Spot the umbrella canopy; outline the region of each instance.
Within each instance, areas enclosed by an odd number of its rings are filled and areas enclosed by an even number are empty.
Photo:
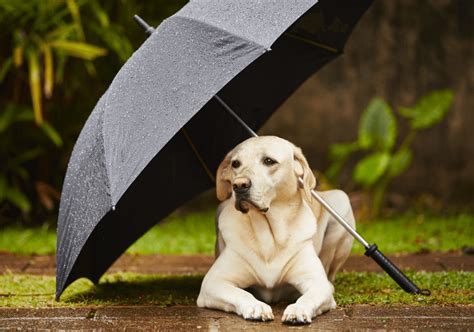
[[[214,185],[213,176],[220,161],[231,148],[249,136],[213,97],[217,93],[253,130],[258,130],[282,102],[304,81],[325,64],[341,54],[345,43],[355,24],[370,4],[371,0],[201,0],[193,0],[162,23],[121,69],[90,115],[73,149],[63,187],[58,220],[56,298],[77,278],[86,277],[95,282],[128,247],[151,227],[183,203]]]

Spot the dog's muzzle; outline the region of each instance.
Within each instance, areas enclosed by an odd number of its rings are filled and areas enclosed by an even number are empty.
[[[237,194],[235,196],[235,208],[239,211],[245,214],[248,213],[249,210],[252,206],[262,213],[266,213],[268,210],[268,208],[262,208],[260,207],[249,199],[249,195],[245,194],[241,195]]]
[[[261,212],[264,213],[268,211],[268,208],[261,208],[250,199],[250,195],[249,191],[252,186],[252,183],[250,179],[246,177],[238,177],[234,182],[232,186],[234,191],[236,200],[235,201],[235,208],[239,211],[243,213],[248,213],[250,207],[254,207]]]
[[[250,203],[245,199],[236,195],[235,208],[239,211],[245,214],[246,213],[248,213],[250,207]]]

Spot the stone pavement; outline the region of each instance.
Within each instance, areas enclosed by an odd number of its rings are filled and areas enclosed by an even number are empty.
[[[309,326],[283,326],[280,321],[284,305],[273,306],[276,321],[270,322],[248,322],[233,314],[189,306],[175,306],[164,308],[157,306],[124,306],[26,309],[22,308],[0,308],[0,330],[35,329],[116,330],[201,331],[237,331],[241,330],[276,331],[300,329],[305,330],[376,330],[381,331],[385,330],[474,331],[474,305],[438,306],[381,306],[355,305],[339,308],[318,317]],[[205,255],[181,256],[143,255],[123,255],[107,272],[127,271],[139,273],[174,274],[205,273],[213,261],[213,257]],[[401,269],[433,271],[463,270],[474,271],[474,256],[454,253],[431,253],[389,256]],[[0,253],[0,273],[15,273],[45,275],[55,275],[55,256],[25,256]],[[344,271],[381,271],[379,267],[370,259],[363,256],[350,256],[344,267]]]
[[[33,309],[0,309],[0,329],[81,329],[88,329],[180,331],[237,331],[244,330],[251,331],[314,330],[379,330],[399,330],[403,331],[414,330],[445,331],[449,330],[470,331],[474,330],[474,306],[379,306],[356,305],[344,308],[338,308],[330,312],[317,317],[312,324],[305,326],[290,326],[282,325],[280,321],[284,307],[274,307],[275,321],[271,322],[249,322],[235,315],[213,310],[203,309],[192,306],[176,306],[165,308],[154,306],[126,306],[120,307]]]
[[[126,254],[119,258],[107,272],[111,273],[121,271],[150,274],[173,274],[206,273],[213,261],[213,256],[203,255],[132,255]],[[388,256],[398,267],[404,270],[429,271],[433,272],[455,270],[474,271],[474,255],[465,255],[451,251],[450,253],[430,253]],[[5,253],[0,253],[0,274],[7,272],[40,275],[55,275],[55,258],[51,255],[22,256]],[[342,271],[372,271],[379,272],[383,270],[371,259],[364,256],[351,255],[345,264]]]

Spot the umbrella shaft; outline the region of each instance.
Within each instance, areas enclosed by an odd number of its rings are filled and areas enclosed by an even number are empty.
[[[242,120],[226,103],[216,94],[214,97],[237,121],[248,131],[250,135],[254,137],[258,137],[258,136],[255,131],[252,130],[247,124],[247,123]]]
[[[340,224],[343,227],[362,245],[363,245],[365,249],[369,249],[370,245],[365,239],[354,230],[350,224],[348,224],[346,220],[326,202],[316,191],[312,190],[311,193],[314,198],[337,220]],[[304,183],[301,177],[299,179],[300,183]]]
[[[367,249],[370,247],[369,243],[361,236],[360,236],[350,224],[322,198],[316,191],[312,190],[311,193],[314,198],[339,222],[341,226],[345,228],[357,241]],[[218,95],[214,95],[214,97],[226,110],[230,114],[248,131],[250,135],[254,137],[258,137],[258,135],[221,99]],[[303,180],[300,176],[299,181],[303,185]]]

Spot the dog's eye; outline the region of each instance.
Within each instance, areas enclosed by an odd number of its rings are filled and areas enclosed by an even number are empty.
[[[274,160],[268,157],[264,158],[263,161],[264,165],[269,166],[273,166],[271,165],[277,164],[277,161]]]
[[[232,168],[239,168],[241,164],[239,160],[236,160],[232,161],[232,165],[231,163]]]

